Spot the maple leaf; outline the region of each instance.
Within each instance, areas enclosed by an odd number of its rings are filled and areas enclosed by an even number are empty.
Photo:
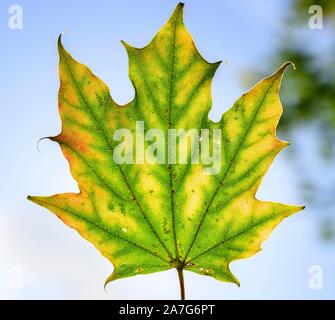
[[[135,98],[123,107],[114,102],[106,85],[84,65],[79,63],[64,49],[60,36],[58,44],[60,59],[59,70],[61,86],[59,92],[59,111],[62,122],[62,130],[60,134],[50,139],[58,143],[69,163],[71,172],[79,187],[80,193],[68,193],[45,197],[27,197],[32,201],[48,209],[95,246],[114,265],[114,271],[105,284],[117,279],[176,268],[179,276],[182,298],[184,294],[183,269],[229,282],[240,284],[229,268],[230,261],[250,257],[259,251],[262,243],[283,219],[301,210],[303,206],[295,206],[257,200],[255,196],[262,179],[274,158],[288,144],[277,139],[275,132],[282,110],[279,98],[279,89],[282,76],[289,63],[285,64],[274,74],[260,82],[234,104],[216,124],[208,119],[211,103],[211,81],[220,63],[209,63],[200,55],[183,23],[183,4],[179,4],[171,17],[154,38],[145,48],[137,49],[123,42],[129,57],[129,75],[135,89]],[[120,129],[126,128],[135,135],[136,143],[143,144],[138,130],[138,123],[144,123],[146,129],[155,128],[166,134],[172,129],[220,131],[220,165],[213,174],[204,174],[204,163],[191,163],[193,148],[184,148],[179,153],[186,156],[186,163],[167,163],[143,162],[143,153],[136,154],[137,162],[132,164],[115,162],[115,149],[120,147],[120,141],[115,141],[114,133]],[[215,147],[215,134],[210,134],[207,141],[214,153]],[[145,147],[151,143],[144,141]],[[132,146],[127,149],[132,154]]]

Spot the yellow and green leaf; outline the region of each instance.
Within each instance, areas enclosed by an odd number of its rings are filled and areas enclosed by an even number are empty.
[[[140,49],[123,42],[129,57],[129,75],[136,92],[135,98],[125,106],[119,106],[112,100],[108,87],[85,66],[74,60],[64,48],[59,37],[58,46],[60,59],[59,68],[60,81],[59,100],[59,111],[62,123],[62,130],[60,134],[50,139],[58,143],[70,166],[71,172],[79,187],[80,192],[60,194],[48,197],[27,197],[32,201],[48,209],[95,246],[114,265],[114,271],[106,282],[135,275],[151,273],[175,268],[179,271],[187,270],[224,281],[239,283],[229,269],[230,262],[251,256],[259,251],[262,243],[283,219],[301,210],[302,206],[294,206],[258,200],[255,196],[261,181],[275,157],[288,143],[276,139],[276,129],[282,110],[279,98],[279,89],[283,74],[289,63],[285,64],[272,75],[260,82],[242,97],[215,123],[208,119],[211,103],[211,82],[220,63],[208,63],[199,53],[183,22],[183,5],[179,4],[171,17],[148,45]],[[116,130],[126,128],[135,134],[137,121],[143,121],[147,130],[154,128],[166,133],[171,129],[200,129],[221,130],[221,166],[217,174],[204,174],[204,164],[190,164],[191,148],[184,149],[188,163],[184,164],[117,164],[112,156],[118,142],[114,142],[113,135]]]

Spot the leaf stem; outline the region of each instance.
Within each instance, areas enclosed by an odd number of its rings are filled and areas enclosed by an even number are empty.
[[[184,280],[183,269],[181,268],[177,268],[178,275],[180,288],[180,292],[181,300],[185,300],[185,289]]]

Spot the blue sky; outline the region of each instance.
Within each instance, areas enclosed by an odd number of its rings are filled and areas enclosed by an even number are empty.
[[[1,166],[0,201],[0,298],[100,298],[105,299],[160,298],[173,299],[179,296],[176,274],[172,271],[117,281],[109,286],[107,294],[103,289],[104,280],[112,272],[112,266],[89,244],[44,209],[25,200],[28,194],[44,195],[78,190],[70,174],[68,166],[56,144],[46,141],[40,143],[40,154],[35,147],[40,137],[58,134],[61,128],[57,108],[58,79],[56,42],[59,34],[66,30],[63,40],[65,46],[76,59],[86,64],[107,83],[115,100],[120,103],[129,102],[134,94],[128,75],[128,63],[126,53],[119,40],[125,40],[135,46],[144,46],[165,22],[178,2],[169,0],[117,1],[61,0],[50,2],[38,0],[15,1],[23,8],[23,30],[10,30],[8,26],[8,9],[14,2],[2,0],[0,4],[0,37],[2,45],[0,67],[1,124],[0,133]],[[188,298],[236,299],[271,298],[335,298],[335,246],[322,244],[317,238],[314,213],[307,209],[302,213],[287,220],[275,231],[264,245],[264,250],[252,258],[232,263],[232,270],[242,283],[241,288],[187,272],[185,279]],[[241,75],[250,68],[268,66],[266,58],[278,41],[276,34],[281,29],[286,11],[286,1],[273,0],[197,1],[185,1],[185,22],[203,56],[209,61],[226,60],[216,74],[213,84],[213,108],[210,116],[216,120],[245,90],[241,84]],[[302,203],[286,156],[280,154],[263,182],[258,198],[290,203]],[[311,265],[319,265],[323,268],[324,286],[322,290],[310,290],[308,271]],[[17,269],[22,271],[23,286],[20,290],[11,287],[11,278]],[[278,66],[266,71],[271,74]]]

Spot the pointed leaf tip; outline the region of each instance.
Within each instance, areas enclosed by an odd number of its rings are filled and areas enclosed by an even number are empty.
[[[58,48],[62,48],[63,47],[62,42],[62,37],[63,33],[61,33],[58,38],[57,42],[58,46]]]
[[[291,66],[293,69],[294,70],[296,70],[296,68],[293,62],[292,62],[289,61],[285,63],[274,73],[281,77],[288,68],[289,67]]]
[[[132,46],[127,42],[123,40],[121,40],[121,44],[123,45],[127,52],[131,49],[136,49]]]
[[[64,48],[62,40],[63,38],[63,34],[66,32],[63,32],[59,35],[57,43],[58,48],[58,52],[60,56],[61,54],[62,53],[69,54],[65,48]]]
[[[172,17],[176,17],[177,18],[181,17],[182,19],[184,8],[184,3],[182,3],[180,2],[176,7],[172,15]]]
[[[287,62],[285,63],[280,67],[279,68],[274,74],[275,75],[279,76],[277,77],[282,77],[282,76],[287,69],[291,64],[291,62]]]
[[[63,33],[61,33],[58,38],[57,45],[58,49],[58,53],[60,57],[62,54],[62,53],[66,52],[66,51],[63,45],[62,41],[62,37]]]

